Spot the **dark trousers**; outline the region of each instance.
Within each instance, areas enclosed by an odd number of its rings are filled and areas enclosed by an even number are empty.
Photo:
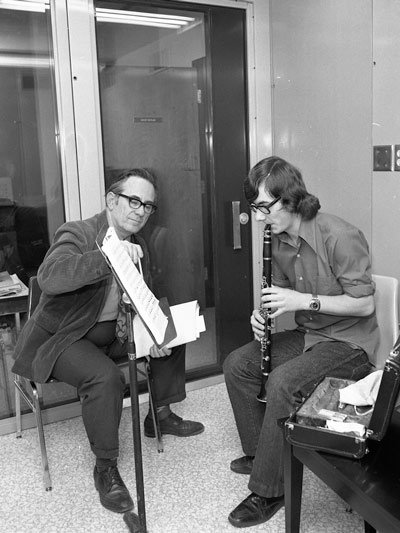
[[[271,372],[266,386],[267,396],[266,404],[261,403],[256,399],[260,391],[262,376],[260,365],[260,343],[254,341],[232,352],[224,362],[224,371],[226,383],[244,453],[255,458],[248,486],[251,491],[265,497],[276,497],[283,494],[283,432],[278,426],[277,420],[288,417],[292,411],[312,389],[319,380],[326,375],[357,380],[368,374],[371,369],[371,365],[365,352],[361,349],[352,347],[345,343],[336,341],[328,342],[321,342],[304,352],[304,334],[297,330],[277,333],[272,336]]]
[[[91,448],[97,458],[114,458],[119,456],[119,425],[122,412],[125,378],[122,371],[113,360],[127,354],[126,343],[122,345],[113,337],[113,342],[107,343],[110,337],[107,333],[107,326],[102,324],[101,330],[96,326],[82,339],[74,343],[60,355],[53,369],[52,374],[56,379],[76,387],[82,403],[82,417]],[[186,397],[185,386],[185,345],[173,348],[171,355],[158,359],[150,359],[151,370],[154,378],[154,386],[157,406],[167,405],[181,401]],[[114,334],[115,324],[110,330]]]

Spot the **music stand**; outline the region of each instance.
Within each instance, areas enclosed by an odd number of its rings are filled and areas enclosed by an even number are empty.
[[[105,240],[108,238],[108,245],[107,250],[104,249],[104,240],[102,245],[96,241],[98,246],[111,270],[123,295],[123,301],[127,318],[127,335],[131,405],[132,427],[134,450],[136,484],[138,515],[132,512],[125,512],[124,521],[133,533],[147,533],[145,503],[143,469],[140,424],[139,402],[138,397],[137,364],[133,328],[133,312],[138,314],[158,349],[165,346],[177,336],[170,308],[166,299],[161,299],[158,303],[159,309],[167,318],[167,325],[162,340],[156,338],[151,326],[145,320],[141,311],[143,305],[133,292],[130,273],[137,275],[136,268],[127,253],[121,246],[120,242],[112,228],[108,229]],[[154,295],[141,279],[148,297],[149,295],[153,301]],[[152,401],[152,417],[157,417],[154,401]],[[159,443],[161,438],[158,428],[157,437]]]
[[[131,407],[132,429],[134,452],[136,486],[138,513],[128,512],[124,513],[124,519],[130,530],[134,533],[147,533],[145,504],[144,483],[142,453],[139,402],[139,395],[137,375],[137,362],[133,328],[133,315],[134,307],[124,292],[123,300],[127,317],[127,335],[128,357],[130,387]],[[151,407],[153,420],[158,421],[158,416],[155,406],[155,397],[152,396]],[[158,451],[163,452],[162,448],[160,449],[161,436],[159,424],[156,422],[156,434],[158,445]],[[151,386],[148,394],[153,395],[153,389]],[[165,301],[161,301],[163,308],[165,305]],[[147,366],[150,363],[146,362]],[[117,282],[119,283],[118,277]]]
[[[133,332],[133,322],[132,305],[124,300],[127,317],[128,349],[130,388],[132,425],[136,482],[136,487],[138,511],[137,520],[135,513],[129,511],[129,518],[125,512],[124,519],[130,528],[128,521],[132,520],[134,529],[129,528],[135,533],[147,533],[145,504],[144,483],[141,438],[140,426],[139,403],[138,396],[137,363]]]

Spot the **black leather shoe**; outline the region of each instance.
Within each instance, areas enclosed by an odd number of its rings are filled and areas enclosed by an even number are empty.
[[[99,491],[100,499],[101,504],[107,509],[113,512],[122,513],[133,509],[134,505],[128,490],[123,481],[119,473],[117,466],[112,466],[108,468],[100,471],[95,466],[94,473],[94,480],[96,489]]]
[[[230,468],[233,472],[243,474],[251,474],[252,468],[253,468],[254,456],[250,456],[246,455],[244,456],[239,458],[232,461],[230,465]]]
[[[256,525],[268,521],[284,504],[284,496],[267,498],[252,493],[231,512],[228,518],[231,524],[236,527],[247,527]]]
[[[184,420],[182,418],[171,412],[169,416],[160,421],[160,429],[162,434],[169,434],[181,437],[187,437],[196,435],[202,433],[204,430],[204,425],[199,422]],[[153,420],[147,415],[144,422],[144,432],[145,436],[153,438],[155,437],[155,433],[154,429]]]

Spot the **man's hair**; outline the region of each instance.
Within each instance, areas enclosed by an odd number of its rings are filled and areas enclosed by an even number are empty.
[[[157,180],[155,174],[147,168],[132,168],[134,169],[125,170],[116,174],[116,175],[111,172],[108,175],[106,186],[106,195],[110,192],[117,194],[122,192],[124,183],[131,177],[139,177],[148,181],[153,185],[155,192],[155,201],[157,201],[158,190],[157,185]]]
[[[250,204],[258,197],[260,186],[274,198],[280,197],[282,205],[287,211],[301,215],[303,219],[309,220],[315,217],[321,206],[318,198],[308,192],[305,185],[300,171],[295,167],[280,157],[275,156],[271,156],[260,161],[252,168],[244,181],[244,191],[246,199]]]

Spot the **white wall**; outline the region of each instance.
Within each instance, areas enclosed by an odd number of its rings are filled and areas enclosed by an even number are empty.
[[[371,218],[372,196],[371,192],[372,98],[372,17],[371,0],[301,0],[271,0],[274,140],[274,152],[300,168],[309,191],[319,197],[323,211],[334,213],[359,227],[371,243]]]
[[[370,243],[373,269],[375,273],[393,276],[400,279],[400,235],[397,228],[400,211],[400,172],[373,172],[373,145],[400,143],[400,77],[396,66],[400,64],[400,2],[392,0],[331,0],[270,0],[272,61],[274,152],[299,166],[310,191],[318,196],[325,211],[336,213],[362,229]]]
[[[373,145],[400,144],[400,73],[398,67],[400,63],[400,2],[393,0],[373,0],[373,141]],[[381,274],[393,276],[400,279],[400,234],[398,230],[400,218],[400,172],[381,172],[373,172],[372,187],[373,206],[372,211],[372,243],[373,263],[375,271]]]

